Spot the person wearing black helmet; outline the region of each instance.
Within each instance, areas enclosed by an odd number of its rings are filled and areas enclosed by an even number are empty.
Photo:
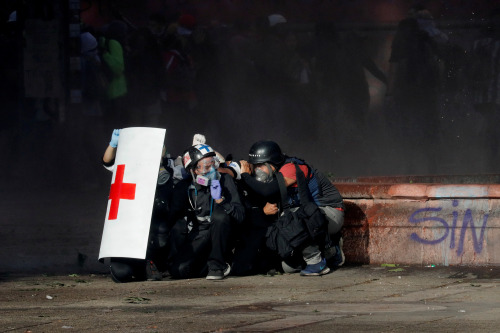
[[[344,220],[344,205],[342,197],[334,185],[330,182],[326,176],[303,160],[295,157],[290,157],[282,153],[280,146],[276,142],[269,140],[262,140],[253,144],[250,149],[248,161],[241,161],[241,176],[244,183],[256,193],[266,199],[280,194],[280,189],[276,175],[278,173],[282,174],[287,191],[287,203],[292,210],[299,207],[300,203],[295,164],[301,169],[306,178],[308,190],[314,202],[324,213],[328,222],[328,232],[332,240],[330,244],[326,244],[322,252],[319,244],[311,243],[302,250],[302,256],[306,266],[301,271],[302,276],[316,276],[326,274],[331,270],[327,265],[339,267],[344,264],[344,256],[342,250],[342,241],[340,233]],[[283,269],[287,272],[295,271],[295,268],[291,267],[284,262]],[[279,212],[276,204],[275,211]]]
[[[179,182],[175,187],[168,221],[175,224],[172,229],[170,241],[171,247],[168,263],[168,270],[173,278],[191,278],[206,275],[207,280],[217,280],[222,279],[229,274],[230,269],[228,254],[232,224],[242,222],[245,214],[234,180],[230,175],[217,172],[219,162],[216,158],[216,152],[208,145],[201,143],[192,146],[185,151],[182,156],[183,166],[191,176]]]

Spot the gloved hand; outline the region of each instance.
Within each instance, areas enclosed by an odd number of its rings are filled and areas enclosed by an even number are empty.
[[[110,146],[114,148],[116,148],[118,144],[119,135],[120,131],[120,129],[115,129],[112,134],[111,141],[109,143]]]
[[[222,194],[220,182],[219,180],[215,179],[216,180],[211,180],[210,187],[211,195],[214,200],[218,200],[222,198]]]

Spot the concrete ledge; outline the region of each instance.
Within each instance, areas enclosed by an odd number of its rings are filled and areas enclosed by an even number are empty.
[[[339,190],[345,198],[356,199],[366,199],[370,198],[375,199],[390,199],[405,198],[417,200],[428,199],[459,198],[500,198],[500,185],[479,184],[463,185],[433,184],[378,184],[342,183],[336,185]]]
[[[332,178],[333,183],[350,183],[373,184],[408,184],[417,183],[421,184],[425,183],[442,184],[500,184],[500,174],[482,174],[478,175],[431,175],[427,176],[421,175],[393,176],[384,176],[340,177]]]
[[[346,219],[344,227],[344,248],[347,262],[358,264],[376,264],[389,263],[419,265],[500,265],[500,185],[492,184],[456,184],[416,183],[408,184],[356,183],[335,183],[346,202]]]

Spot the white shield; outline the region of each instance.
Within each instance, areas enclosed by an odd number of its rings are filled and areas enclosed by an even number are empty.
[[[118,147],[114,167],[100,250],[99,259],[114,257],[145,259],[157,181],[164,139],[166,130],[157,128],[125,128],[120,131]]]

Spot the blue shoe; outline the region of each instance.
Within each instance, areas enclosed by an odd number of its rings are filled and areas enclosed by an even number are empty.
[[[319,263],[311,265],[307,265],[300,273],[301,276],[318,276],[326,274],[330,272],[330,268],[326,265],[326,259],[323,258]]]

